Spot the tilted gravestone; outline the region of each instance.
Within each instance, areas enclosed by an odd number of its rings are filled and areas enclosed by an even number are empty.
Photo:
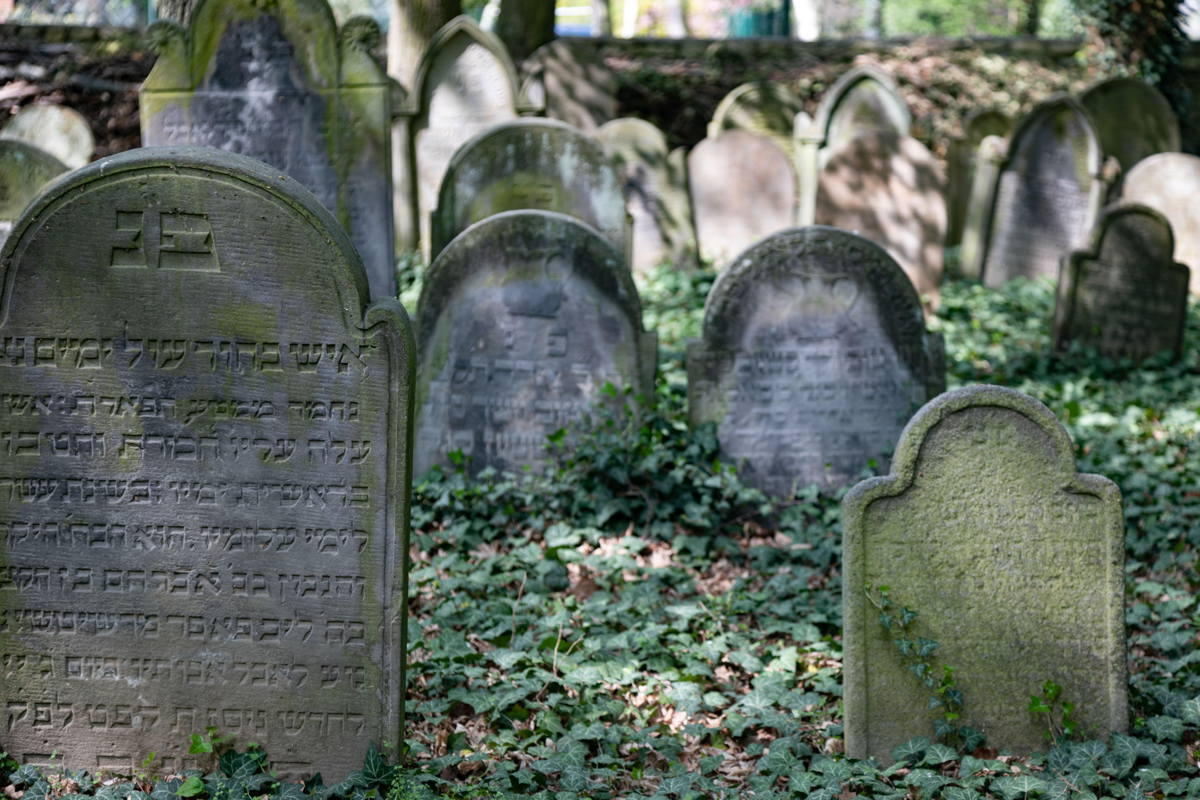
[[[1007,137],[1011,132],[1013,123],[1010,117],[994,109],[974,111],[965,121],[963,135],[950,140],[947,156],[947,187],[946,191],[947,219],[946,245],[953,246],[961,243],[975,174],[977,170],[978,156],[981,143],[988,136]]]
[[[66,106],[38,103],[24,107],[0,129],[0,138],[21,140],[50,153],[69,168],[79,168],[90,161],[95,148],[94,138],[87,120],[77,111]]]
[[[0,245],[2,245],[10,230],[13,222],[36,196],[41,189],[55,177],[68,170],[67,166],[50,154],[21,140],[0,138]]]
[[[1147,157],[1125,175],[1121,185],[1121,197],[1123,201],[1144,204],[1163,214],[1171,225],[1175,242],[1174,259],[1192,269],[1190,287],[1192,294],[1200,294],[1200,216],[1197,212],[1196,200],[1200,195],[1200,157],[1181,153],[1162,153]]]
[[[890,475],[860,482],[843,499],[843,548],[844,686],[846,755],[856,758],[874,757],[890,763],[893,748],[917,736],[930,736],[943,709],[930,709],[931,692],[911,670],[864,592],[886,586],[892,604],[918,613],[908,632],[937,643],[933,657],[936,682],[948,666],[963,697],[961,723],[985,732],[990,747],[1024,753],[1045,749],[1046,723],[1028,710],[1030,695],[1040,695],[1046,680],[1062,686],[1061,700],[1077,705],[1073,715],[1085,737],[1102,739],[1127,727],[1127,713],[1123,593],[1124,527],[1119,489],[1103,476],[1075,473],[1074,448],[1067,433],[1043,404],[1014,390],[996,386],[971,386],[940,395],[920,410],[900,435]]]
[[[1181,140],[1178,120],[1166,99],[1157,89],[1140,79],[1123,77],[1101,81],[1091,86],[1080,95],[1080,103],[1088,112],[1095,126],[1102,152],[1117,159],[1123,171],[1127,172],[1143,159],[1156,153],[1179,151]]]
[[[510,211],[486,218],[454,239],[429,268],[418,306],[419,365],[416,475],[437,464],[449,464],[451,452],[465,455],[472,475],[487,467],[513,471],[546,463],[547,436],[572,425],[601,399],[605,383],[649,393],[652,389],[657,340],[642,331],[640,301],[623,257],[600,233],[566,215],[541,211]]]
[[[142,139],[146,145],[202,145],[250,156],[276,167],[308,188],[348,231],[366,266],[373,298],[384,298],[396,295],[390,175],[391,86],[382,67],[369,55],[381,36],[376,22],[366,18],[350,19],[339,32],[326,0],[297,0],[283,4],[253,0],[201,0],[190,17],[186,30],[172,23],[159,22],[152,29],[160,55],[139,93]]]
[[[1073,250],[1083,246],[1095,222],[1106,190],[1101,174],[1102,155],[1096,133],[1085,110],[1071,97],[1061,96],[1041,104],[1020,121],[1010,142],[989,207],[986,242],[983,252],[982,276],[986,285],[997,288],[1013,277],[1057,276],[1059,260]],[[976,271],[974,265],[963,265],[969,275]]]
[[[1107,209],[1098,224],[1090,250],[1074,252],[1064,260],[1059,280],[1054,325],[1055,346],[1062,350],[1073,342],[1094,348],[1108,357],[1140,360],[1170,350],[1177,359],[1181,354],[1186,319],[1189,268],[1173,261],[1174,240],[1167,218],[1146,206],[1128,204]]]
[[[816,483],[830,489],[850,483],[871,461],[883,467],[898,433],[916,409],[944,387],[944,357],[940,335],[926,333],[921,305],[910,281],[882,248],[850,232],[819,226],[787,230],[767,238],[742,254],[716,281],[706,302],[702,339],[689,344],[687,361],[690,421],[694,424],[715,422],[722,456],[739,466],[745,482],[779,496],[790,496],[794,487]]]
[[[559,38],[539,47],[522,63],[523,85],[522,91],[530,103],[544,108],[546,116],[566,123],[586,132],[590,133],[617,116],[617,83],[615,73],[604,62],[598,51],[578,46],[579,39],[568,40]]]
[[[418,65],[408,108],[401,112],[410,119],[411,157],[397,165],[397,179],[409,185],[423,252],[430,258],[431,230],[430,216],[437,204],[439,188],[448,165],[459,147],[483,131],[537,109],[521,96],[515,67],[502,42],[492,34],[481,29],[470,17],[458,16],[439,31],[431,40]]]
[[[695,263],[695,236],[687,187],[685,157],[683,149],[669,151],[665,134],[653,124],[637,118],[621,118],[604,123],[594,135],[613,161],[622,180],[626,211],[632,219],[631,246],[631,267],[638,272],[645,272],[666,260],[677,266],[689,266]]]
[[[884,247],[899,264],[922,296],[928,296],[936,304],[940,289],[947,218],[943,169],[937,158],[915,139],[886,133],[859,136],[838,151],[822,168],[817,194],[816,223],[854,231]]]
[[[547,119],[527,119],[495,126],[462,145],[446,168],[433,217],[432,253],[435,257],[455,236],[475,222],[504,211],[530,209],[559,212],[576,218],[599,230],[618,252],[627,253],[628,244],[627,220],[621,185],[616,169],[598,141],[564,123]]]
[[[707,135],[713,139],[725,130],[746,130],[766,136],[774,141],[785,153],[792,154],[795,116],[804,110],[803,101],[784,85],[767,81],[760,81],[741,85],[731,91],[718,103],[708,127]]]
[[[767,137],[742,130],[728,130],[713,138],[707,138],[696,145],[687,156],[688,183],[700,256],[721,268],[740,252],[763,237],[791,226],[794,222],[797,191],[797,180],[789,157]]]
[[[21,761],[133,774],[152,758],[155,771],[201,766],[188,753],[189,736],[214,726],[241,747],[258,742],[285,776],[321,771],[330,779],[358,768],[371,741],[396,747],[403,739],[406,570],[413,343],[406,316],[395,300],[371,305],[362,261],[332,216],[298,183],[249,158],[201,149],[144,148],[93,163],[51,187],[19,221],[0,255],[0,668],[5,750]]]

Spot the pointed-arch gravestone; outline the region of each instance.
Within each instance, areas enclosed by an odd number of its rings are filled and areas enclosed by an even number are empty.
[[[22,761],[131,774],[147,765],[170,774],[201,765],[188,751],[189,736],[214,726],[241,747],[258,742],[282,774],[342,776],[360,767],[371,741],[396,748],[403,740],[407,539],[413,342],[404,311],[394,300],[368,305],[367,275],[349,238],[313,195],[277,170],[245,157],[199,148],[142,148],[93,163],[52,186],[21,218],[0,254],[0,560],[0,626],[6,751]]]
[[[940,335],[926,333],[921,303],[905,273],[881,247],[853,233],[823,226],[791,229],[768,237],[741,254],[715,282],[706,302],[702,338],[689,344],[687,361],[690,421],[694,424],[715,422],[722,456],[738,465],[745,482],[779,496],[790,496],[794,488],[816,483],[830,490],[848,483],[873,461],[883,467],[896,436],[915,410],[944,387],[944,357]]]
[[[707,130],[707,137],[714,138],[727,130],[746,130],[769,137],[786,153],[792,156],[795,116],[804,110],[803,101],[785,85],[769,81],[759,81],[740,85],[724,96],[715,109]]]
[[[1127,727],[1124,615],[1124,525],[1119,488],[1103,476],[1075,473],[1074,444],[1046,406],[1014,390],[997,386],[970,386],[941,395],[922,408],[900,434],[890,475],[861,481],[843,499],[844,702],[847,756],[891,762],[893,748],[917,736],[930,736],[942,709],[929,709],[931,692],[909,669],[865,594],[868,587],[887,587],[892,603],[916,612],[914,635],[937,642],[936,663],[953,668],[956,686],[964,695],[962,723],[986,733],[988,746],[1024,754],[1045,749],[1045,722],[1028,711],[1029,696],[1040,695],[1046,680],[1062,686],[1062,699],[1077,704],[1073,718],[1088,736],[1102,739]]]
[[[373,297],[382,299],[396,295],[390,176],[391,87],[383,69],[370,54],[381,36],[377,23],[367,18],[354,18],[339,30],[326,0],[269,1],[249,0],[202,0],[191,14],[186,29],[169,22],[156,23],[153,32],[160,55],[139,93],[142,137],[146,145],[196,145],[213,147],[257,158],[290,175],[311,191],[348,231],[366,266]]]
[[[542,211],[511,211],[490,216],[461,233],[440,254],[428,270],[418,307],[419,373],[416,472],[420,475],[436,464],[449,465],[452,452],[462,453],[472,475],[488,467],[511,471],[544,466],[548,436],[573,424],[602,398],[601,390],[608,382],[618,389],[629,387],[647,395],[652,391],[657,342],[653,335],[642,332],[640,300],[623,256],[599,232],[566,215]]]

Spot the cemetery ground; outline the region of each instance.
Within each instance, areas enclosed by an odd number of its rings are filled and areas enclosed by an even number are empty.
[[[791,500],[772,499],[742,485],[733,470],[717,461],[714,431],[685,427],[684,343],[697,334],[711,275],[658,270],[643,287],[648,327],[662,336],[657,397],[629,403],[628,411],[598,408],[582,429],[555,436],[559,467],[542,477],[434,471],[414,488],[407,737],[408,763],[397,769],[371,753],[362,770],[334,784],[276,782],[269,774],[269,758],[249,742],[224,740],[218,730],[193,737],[194,750],[211,753],[211,772],[156,778],[55,773],[5,760],[0,767],[5,796],[14,800],[237,798],[573,798],[1156,798],[1200,796],[1200,575],[1200,371],[1194,351],[1179,365],[1158,361],[1134,369],[1079,350],[1055,356],[1049,343],[1053,287],[1018,279],[1000,291],[949,281],[929,326],[945,334],[951,387],[980,382],[1011,386],[1044,401],[1072,434],[1080,471],[1105,474],[1122,488],[1126,521],[1126,614],[1131,697],[1131,733],[1097,742],[1071,722],[1088,697],[1060,697],[1050,684],[1011,700],[1045,722],[1047,750],[1028,758],[1000,754],[985,742],[937,741],[933,730],[955,681],[935,649],[910,656],[914,673],[931,674],[930,706],[912,709],[916,738],[896,751],[892,767],[842,758],[840,500],[801,486]],[[903,616],[907,642],[921,637],[921,608]],[[1200,304],[1190,306],[1187,342],[1200,341]],[[965,696],[958,722],[971,722],[971,696]]]

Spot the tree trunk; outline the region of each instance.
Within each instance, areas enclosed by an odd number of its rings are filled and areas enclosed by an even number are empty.
[[[185,26],[192,11],[197,4],[199,0],[157,0],[155,7],[157,19],[172,21]]]
[[[1027,0],[1025,14],[1021,27],[1020,33],[1030,36],[1037,37],[1040,24],[1041,0]]]
[[[388,33],[388,73],[398,80],[405,89],[412,91],[416,68],[426,46],[432,37],[442,26],[461,13],[461,0],[391,0],[391,20]]]
[[[501,0],[495,32],[505,44],[514,62],[519,63],[536,49],[554,38],[555,0]]]
[[[879,39],[883,37],[884,33],[883,17],[884,5],[884,0],[867,0],[866,7],[866,25],[865,36],[870,39]]]
[[[687,23],[687,17],[686,0],[666,0],[664,20],[666,35],[671,38],[686,38],[689,34]]]
[[[591,32],[593,36],[612,36],[612,29],[610,0],[591,0],[592,15]]]

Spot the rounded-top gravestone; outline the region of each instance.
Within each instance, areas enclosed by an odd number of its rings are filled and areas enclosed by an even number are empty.
[[[1144,204],[1163,214],[1170,223],[1175,239],[1174,260],[1187,266],[1192,270],[1190,286],[1192,294],[1200,294],[1200,215],[1196,201],[1200,194],[1200,157],[1182,153],[1161,153],[1144,158],[1124,178],[1121,189],[1122,201]]]
[[[189,737],[214,727],[240,747],[258,742],[282,774],[341,776],[360,767],[370,742],[396,746],[403,741],[407,536],[413,343],[404,311],[394,300],[370,305],[363,264],[343,230],[310,192],[269,166],[234,154],[199,148],[144,148],[95,162],[55,184],[22,216],[0,254],[0,430],[0,653],[6,714],[4,749],[23,761],[134,774],[153,759],[153,769],[173,773],[203,765],[188,750]]]
[[[52,155],[21,140],[0,138],[0,246],[4,243],[13,222],[37,195],[42,188],[57,176],[67,171],[68,167]]]
[[[1103,154],[1117,158],[1123,171],[1127,172],[1143,159],[1156,153],[1179,151],[1181,142],[1179,121],[1166,99],[1156,88],[1138,78],[1120,77],[1101,81],[1091,86],[1080,95],[1080,102],[1093,120]]]
[[[19,139],[50,153],[71,169],[80,167],[90,161],[95,148],[95,141],[87,120],[77,111],[66,106],[43,103],[37,103],[24,107],[0,129],[0,138]]]

